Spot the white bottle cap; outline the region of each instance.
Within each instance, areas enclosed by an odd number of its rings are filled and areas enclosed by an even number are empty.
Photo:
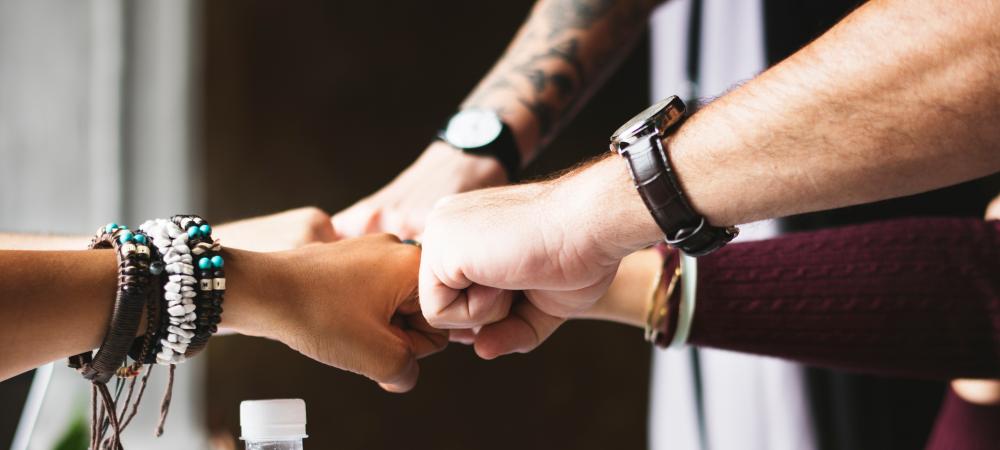
[[[268,441],[294,440],[306,438],[306,415],[305,402],[301,399],[274,399],[270,400],[250,400],[241,402],[240,409],[241,439],[245,440]]]

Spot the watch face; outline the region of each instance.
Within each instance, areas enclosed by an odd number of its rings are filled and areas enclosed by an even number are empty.
[[[612,142],[627,141],[637,135],[644,135],[654,131],[661,132],[668,128],[680,118],[684,111],[685,107],[682,101],[675,95],[654,104],[635,116],[615,131],[611,138]]]
[[[480,109],[466,109],[455,114],[449,121],[442,137],[453,146],[463,149],[473,149],[485,146],[496,140],[502,130],[502,123],[494,111]]]

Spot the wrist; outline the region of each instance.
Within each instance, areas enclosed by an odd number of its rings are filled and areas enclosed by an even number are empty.
[[[457,179],[457,192],[464,192],[494,186],[503,185],[509,183],[506,171],[497,159],[489,156],[475,155],[465,152],[439,140],[434,140],[411,167],[428,166],[432,171],[453,174]]]
[[[570,221],[576,233],[588,239],[607,256],[619,259],[662,240],[663,235],[636,190],[624,164],[618,157],[608,156],[590,165],[566,175],[558,180],[556,189],[560,204],[568,205]]]
[[[648,301],[653,295],[657,287],[655,283],[663,269],[663,259],[655,249],[649,249],[631,254],[623,259],[613,282],[606,293],[591,307],[579,314],[576,318],[592,319],[616,322],[640,328],[644,327],[647,313]]]
[[[227,291],[219,328],[225,328],[244,335],[271,337],[269,333],[271,319],[267,316],[281,308],[265,308],[268,299],[281,298],[270,292],[279,285],[281,276],[272,269],[278,266],[273,260],[276,253],[261,253],[228,248],[224,248],[221,253],[226,262]]]

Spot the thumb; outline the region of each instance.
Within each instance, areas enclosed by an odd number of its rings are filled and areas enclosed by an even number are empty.
[[[475,337],[474,347],[477,354],[484,359],[493,359],[500,356],[512,353],[525,353],[531,351],[543,342],[563,323],[565,319],[547,314],[528,301],[521,301],[512,308],[511,313],[507,318],[495,323],[483,326]]]

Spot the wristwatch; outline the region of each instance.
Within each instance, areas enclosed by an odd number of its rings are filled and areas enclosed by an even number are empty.
[[[469,108],[459,111],[450,118],[446,125],[438,134],[438,138],[455,148],[469,154],[494,157],[505,170],[510,181],[516,181],[521,162],[520,154],[511,129],[501,121],[496,112],[486,109]]]
[[[705,217],[698,213],[691,207],[671,165],[665,137],[683,122],[685,105],[677,96],[672,96],[651,106],[620,127],[611,137],[611,150],[623,157],[639,194],[658,225],[664,233],[666,242],[691,256],[704,256],[720,248],[736,237],[739,231],[735,226],[720,227],[709,224]]]

